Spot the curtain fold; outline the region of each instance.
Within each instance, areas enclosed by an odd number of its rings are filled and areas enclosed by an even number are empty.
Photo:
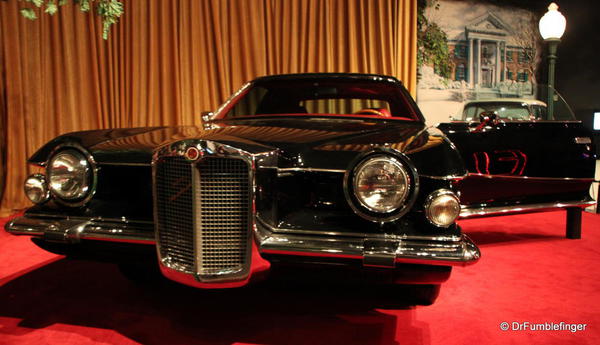
[[[26,159],[47,141],[62,133],[88,129],[189,124],[200,124],[200,112],[214,109],[245,82],[258,76],[278,73],[337,72],[375,73],[396,76],[413,94],[416,88],[416,0],[252,0],[124,0],[125,13],[118,24],[113,26],[108,41],[101,40],[101,25],[93,14],[80,12],[76,6],[66,5],[54,17],[39,13],[37,21],[29,21],[19,15],[19,0],[0,1],[0,193],[5,180],[1,209],[3,215],[29,205],[22,191],[22,184],[27,175],[39,169],[26,164]]]

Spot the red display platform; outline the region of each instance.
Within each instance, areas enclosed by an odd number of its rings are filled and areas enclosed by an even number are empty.
[[[564,239],[565,211],[462,221],[463,230],[481,247],[483,258],[474,266],[454,269],[453,275],[443,287],[438,302],[428,307],[408,307],[398,310],[366,309],[355,304],[353,292],[300,288],[280,289],[264,286],[226,291],[203,291],[170,284],[143,286],[132,283],[122,276],[116,266],[108,263],[68,261],[39,249],[25,237],[14,237],[0,230],[0,344],[292,344],[510,344],[600,344],[600,215],[584,213],[582,240]],[[585,330],[513,330],[514,323],[586,324]],[[501,330],[501,322],[509,322],[509,331]]]

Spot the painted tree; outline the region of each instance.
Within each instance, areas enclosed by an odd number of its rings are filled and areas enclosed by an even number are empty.
[[[537,28],[537,21],[532,14],[529,19],[525,21],[521,21],[518,25],[514,33],[513,38],[517,46],[521,47],[519,54],[523,54],[520,60],[519,58],[519,63],[528,74],[532,83],[536,85],[536,72],[541,60],[541,42],[540,37],[541,37]]]
[[[429,7],[435,10],[439,10],[439,2],[436,0],[418,0],[417,27],[417,65],[419,69],[424,63],[433,66],[435,73],[446,78],[450,77],[452,69],[452,61],[448,46],[446,33],[434,22],[429,20],[425,14],[425,10]]]

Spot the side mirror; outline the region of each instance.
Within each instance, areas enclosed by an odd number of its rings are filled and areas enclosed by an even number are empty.
[[[212,120],[213,112],[205,111],[201,113],[201,119],[203,123],[206,122],[208,122]]]

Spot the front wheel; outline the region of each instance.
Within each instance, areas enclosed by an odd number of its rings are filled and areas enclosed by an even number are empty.
[[[130,262],[122,262],[118,263],[119,271],[128,279],[133,282],[137,284],[144,285],[151,283],[157,283],[165,280],[164,279],[156,263]]]
[[[421,305],[425,306],[432,305],[439,295],[441,284],[416,284],[414,285],[389,285],[378,288],[376,307],[383,309],[396,309],[413,305]]]

